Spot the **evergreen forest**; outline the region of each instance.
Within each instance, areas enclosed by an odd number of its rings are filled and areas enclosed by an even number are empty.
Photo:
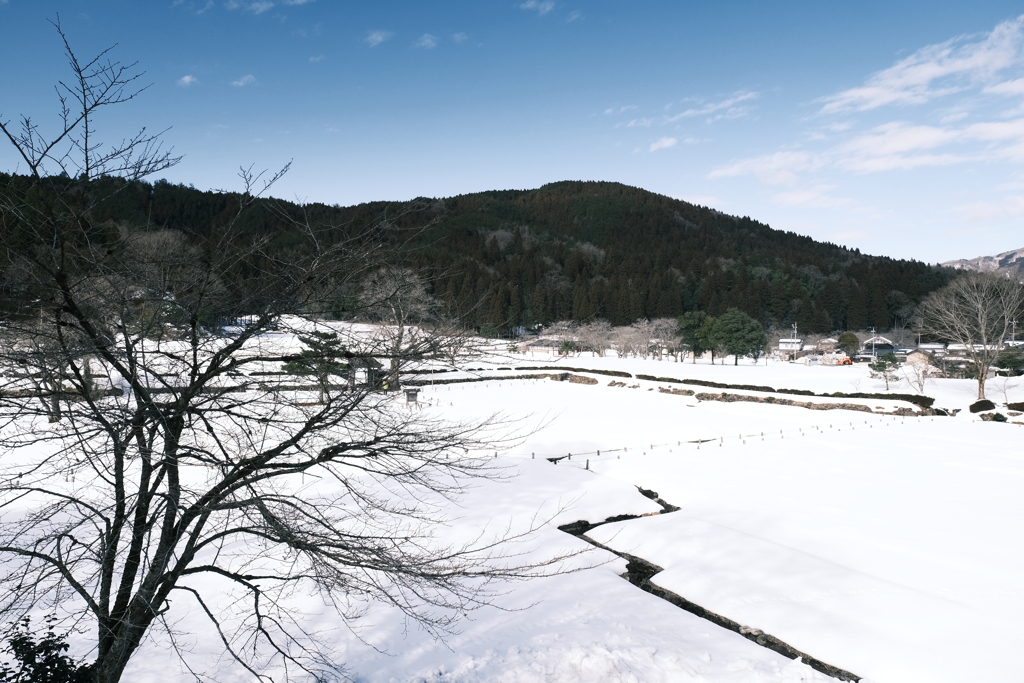
[[[201,250],[233,218],[249,234],[268,239],[267,254],[279,265],[296,247],[298,225],[315,225],[328,242],[387,234],[407,267],[417,270],[429,284],[437,301],[475,327],[495,333],[562,320],[582,322],[603,319],[614,325],[627,325],[639,319],[675,318],[690,310],[718,316],[735,307],[772,329],[783,330],[797,322],[800,332],[823,333],[846,329],[889,328],[906,324],[920,298],[947,283],[953,272],[920,262],[876,256],[772,228],[748,217],[737,217],[619,183],[570,181],[548,184],[537,189],[491,191],[438,199],[367,203],[349,207],[293,203],[261,198],[236,220],[240,196],[157,181],[152,184],[103,178],[92,181],[103,200],[88,212],[95,235],[113,244],[128,230],[170,230],[183,232]],[[0,303],[7,317],[31,294],[19,290],[12,254],[8,253],[0,274]],[[0,193],[15,193],[29,184],[27,178],[0,174]],[[238,281],[257,277],[270,263],[239,263]],[[16,229],[17,216],[6,214],[0,229]],[[345,317],[344,300],[330,314]]]

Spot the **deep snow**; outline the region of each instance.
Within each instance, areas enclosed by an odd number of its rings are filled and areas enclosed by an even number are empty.
[[[586,548],[584,541],[557,530],[557,525],[581,519],[597,522],[614,515],[655,513],[661,508],[636,490],[653,489],[680,511],[599,526],[587,535],[619,551],[635,554],[665,568],[652,581],[716,613],[767,632],[813,656],[878,683],[1017,681],[1024,658],[1024,628],[1018,622],[1024,601],[1018,578],[1024,571],[1024,500],[1018,493],[1024,481],[1024,425],[983,422],[965,409],[975,398],[973,381],[932,380],[924,390],[942,407],[962,409],[956,418],[877,415],[910,404],[881,400],[836,400],[869,406],[872,413],[759,404],[710,402],[657,392],[657,386],[721,392],[717,389],[625,379],[626,387],[608,386],[615,378],[594,374],[596,386],[539,380],[504,380],[422,387],[418,405],[425,415],[459,420],[499,413],[514,421],[514,444],[486,454],[515,477],[476,483],[449,513],[448,535],[471,536],[482,527],[550,519],[522,549],[539,556]],[[621,578],[626,562],[600,549],[576,559],[573,573],[507,584],[495,605],[470,614],[459,634],[438,642],[386,606],[371,605],[351,631],[329,608],[297,598],[310,627],[328,633],[353,680],[440,683],[579,681],[797,682],[833,680],[639,590]],[[515,355],[469,364],[484,369],[432,377],[488,377],[524,373],[495,368],[550,364],[828,392],[883,391],[882,383],[867,377],[867,367],[812,367],[780,362],[715,365],[649,360]],[[188,600],[177,599],[169,614],[191,670],[219,683],[252,680],[220,655],[217,639]],[[160,635],[144,643],[125,679],[142,682],[197,680]],[[1024,400],[1024,382],[994,380],[988,385],[993,401]],[[905,381],[890,390],[913,393]],[[823,404],[831,399],[787,396]],[[575,455],[554,465],[545,458]],[[399,394],[395,409],[407,410]]]

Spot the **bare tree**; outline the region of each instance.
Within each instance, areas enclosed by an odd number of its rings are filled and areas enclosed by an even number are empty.
[[[613,336],[613,328],[606,320],[596,320],[582,325],[577,330],[577,334],[582,348],[603,357],[611,345]]]
[[[359,300],[358,314],[362,319],[379,323],[376,333],[389,348],[387,356],[389,361],[388,386],[396,390],[400,383],[400,374],[404,364],[435,352],[436,334],[425,334],[424,324],[439,322],[437,305],[428,293],[423,278],[410,268],[387,266],[370,273],[363,282]]]
[[[574,321],[568,320],[553,322],[544,332],[545,336],[552,336],[556,339],[558,353],[567,355],[576,353],[579,346],[578,341],[577,325]]]
[[[658,318],[650,322],[650,331],[653,343],[659,360],[663,360],[663,355],[666,349],[672,354],[676,354],[677,352],[679,338],[677,333],[678,325],[677,320],[670,318]],[[678,355],[676,359],[678,362]]]
[[[913,360],[909,359],[902,367],[903,376],[913,388],[919,393],[923,394],[926,386],[931,377],[937,370],[928,360],[917,358]]]
[[[1010,335],[1012,321],[1024,311],[1024,287],[1018,282],[993,274],[966,271],[945,287],[933,293],[923,301],[919,309],[922,331],[940,339],[963,346],[963,352],[970,361],[978,384],[978,399],[985,399],[985,384],[988,372],[1002,349],[1003,343]]]
[[[312,361],[286,340],[318,330],[339,335],[341,343],[323,346],[324,363],[425,356],[424,347],[441,360],[461,341],[420,332],[432,341],[410,348],[342,324],[329,331],[305,316],[392,264],[390,226],[355,236],[311,225],[278,212],[297,245],[284,254],[267,248],[272,237],[243,231],[236,220],[256,205],[273,212],[276,204],[258,197],[280,174],[266,178],[243,169],[236,219],[197,234],[174,234],[103,224],[94,219],[95,209],[121,187],[176,162],[145,132],[107,149],[94,139],[92,117],[99,108],[132,99],[137,74],[102,55],[82,66],[64,42],[76,81],[61,94],[63,125],[52,138],[44,138],[26,116],[20,133],[1,127],[29,171],[0,180],[0,258],[19,306],[4,323],[0,357],[3,372],[21,374],[0,393],[0,558],[0,614],[9,622],[32,610],[60,612],[94,634],[91,669],[96,683],[118,682],[143,639],[156,628],[173,633],[166,619],[173,595],[188,601],[211,622],[226,652],[258,681],[273,667],[326,680],[342,668],[334,653],[287,608],[290,593],[317,595],[343,619],[358,616],[352,601],[377,598],[402,610],[435,633],[444,633],[464,611],[488,602],[490,581],[554,570],[558,557],[530,565],[502,543],[516,533],[487,534],[455,546],[435,536],[446,500],[458,495],[468,478],[495,476],[488,462],[471,456],[495,435],[496,423],[455,423],[405,411],[370,385],[282,385],[269,380],[284,362]],[[39,401],[45,387],[30,377],[49,372],[49,401]]]

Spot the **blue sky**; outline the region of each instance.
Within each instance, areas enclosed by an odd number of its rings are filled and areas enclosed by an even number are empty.
[[[865,251],[932,262],[1024,248],[1024,5],[1008,2],[718,3],[527,0],[461,2],[289,0],[46,1],[0,0],[0,116],[6,121],[27,113],[46,130],[57,112],[52,83],[67,76],[58,38],[46,19],[59,15],[72,44],[83,57],[116,43],[114,58],[138,63],[151,87],[135,101],[106,112],[99,133],[116,139],[143,125],[160,131],[184,160],[164,177],[205,189],[239,189],[238,166],[273,169],[293,160],[292,169],[273,191],[283,198],[347,205],[372,200],[452,195],[491,189],[529,188],[564,179],[615,180]],[[17,168],[10,148],[0,146],[0,169]]]

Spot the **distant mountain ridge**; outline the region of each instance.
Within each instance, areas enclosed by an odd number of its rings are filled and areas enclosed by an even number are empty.
[[[265,267],[304,247],[301,226],[312,225],[325,245],[350,240],[358,246],[367,235],[381,235],[399,262],[424,276],[442,307],[470,325],[491,333],[570,319],[581,322],[603,319],[614,325],[628,325],[640,319],[671,318],[696,309],[716,317],[736,307],[773,328],[787,330],[795,323],[802,334],[905,326],[919,300],[950,280],[953,270],[919,262],[869,255],[846,247],[779,230],[745,216],[735,216],[615,182],[561,181],[533,189],[488,191],[443,198],[423,198],[402,202],[375,202],[346,207],[259,199],[236,221],[238,194],[202,191],[164,181],[127,183],[117,178],[101,178],[89,190],[108,198],[92,209],[87,217],[99,243],[119,250],[126,230],[167,230],[181,232],[197,251],[215,248],[226,225],[239,234],[266,242],[264,258],[238,264],[224,279],[242,285],[260,277]],[[26,296],[20,289],[18,255],[0,252],[0,321],[7,310],[17,310]],[[30,178],[0,174],[0,195],[30,184]],[[345,317],[348,304],[341,296],[326,314]],[[15,217],[0,216],[0,229],[16,229]]]
[[[993,272],[1007,275],[1019,279],[1024,279],[1024,248],[1009,251],[993,256],[982,256],[972,259],[961,259],[944,262],[940,265],[961,270],[969,270],[983,272]]]

